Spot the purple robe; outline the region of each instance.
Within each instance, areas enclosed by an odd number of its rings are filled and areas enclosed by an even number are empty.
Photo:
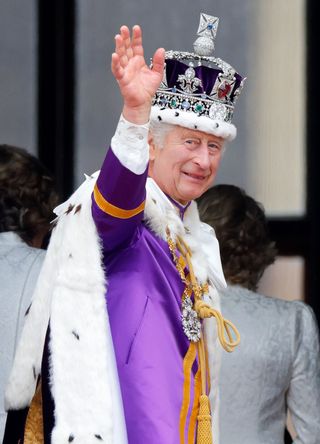
[[[129,218],[116,217],[101,209],[93,197],[92,213],[104,249],[104,263],[108,288],[106,298],[123,401],[129,444],[176,444],[180,443],[179,432],[179,420],[183,391],[183,360],[190,344],[182,329],[181,320],[181,299],[184,287],[171,257],[167,243],[152,232],[143,222],[143,210]],[[134,174],[122,165],[110,148],[103,165],[97,183],[98,190],[113,212],[115,207],[122,210],[132,210],[142,205],[146,197],[145,187],[147,175],[147,170],[141,175]],[[194,364],[193,374],[197,371]]]

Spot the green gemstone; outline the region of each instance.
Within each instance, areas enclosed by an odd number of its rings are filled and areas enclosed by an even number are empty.
[[[200,113],[201,112],[203,111],[203,105],[201,104],[196,104],[195,107],[195,111]]]
[[[171,99],[170,104],[172,108],[176,108],[178,105],[178,103],[176,99]]]

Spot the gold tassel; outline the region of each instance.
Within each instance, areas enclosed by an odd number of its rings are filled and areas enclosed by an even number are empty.
[[[200,404],[198,417],[197,436],[197,444],[213,444],[211,424],[210,404],[209,401],[208,396],[204,395],[200,395]]]

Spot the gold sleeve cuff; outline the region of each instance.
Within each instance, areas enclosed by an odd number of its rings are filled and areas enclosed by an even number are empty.
[[[145,207],[145,200],[137,207],[131,210],[122,209],[110,203],[103,197],[98,188],[96,184],[94,188],[94,198],[96,203],[101,210],[107,214],[120,219],[128,219],[133,217],[143,211]]]

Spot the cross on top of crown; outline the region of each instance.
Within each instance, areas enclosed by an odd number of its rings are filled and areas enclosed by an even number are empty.
[[[219,20],[219,18],[202,13],[200,15],[200,20],[198,29],[197,33],[198,37],[193,45],[195,53],[201,56],[209,56],[213,53],[214,49],[214,40],[216,36]]]
[[[210,38],[213,40],[215,39],[219,22],[219,18],[202,13],[200,15],[200,20],[198,29],[197,34],[199,36],[205,36]]]

